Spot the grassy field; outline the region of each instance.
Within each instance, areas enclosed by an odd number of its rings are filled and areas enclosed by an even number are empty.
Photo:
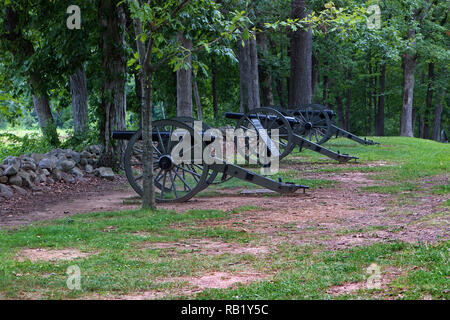
[[[262,220],[246,221],[247,217],[258,218],[267,208],[260,205],[248,205],[243,202],[242,206],[229,210],[191,209],[180,212],[164,209],[153,212],[138,210],[82,214],[63,219],[41,222],[18,228],[0,230],[0,298],[54,299],[67,298],[136,298],[255,299],[448,299],[450,278],[449,252],[450,246],[448,237],[442,236],[440,240],[431,242],[409,241],[381,241],[343,248],[331,248],[325,244],[337,237],[391,231],[394,235],[400,228],[382,219],[364,228],[355,228],[345,223],[331,233],[320,234],[321,228],[313,221],[305,224],[304,234],[311,232],[317,241],[293,245],[292,239],[300,240],[303,232],[296,232],[299,223],[261,226]],[[337,165],[311,152],[294,153],[283,162],[284,168],[278,176],[288,180],[309,184],[316,190],[324,190],[332,194],[346,187],[345,183],[333,179],[342,174],[367,174],[371,182],[357,185],[355,193],[366,199],[380,195],[388,203],[386,217],[408,216],[416,201],[431,199],[439,204],[411,223],[448,223],[450,145],[425,140],[393,137],[389,138],[374,138],[382,144],[378,146],[360,146],[353,142],[340,139],[328,143],[329,148],[360,157],[358,165]],[[253,280],[222,288],[194,287],[193,280],[212,275],[247,275],[249,279],[250,272]],[[231,179],[223,185],[214,186],[199,195],[199,199],[211,199],[228,189],[250,186]],[[66,268],[77,265],[81,271],[81,290],[68,290]],[[375,263],[381,271],[381,288],[367,288],[368,267]],[[35,255],[50,255],[64,250],[73,259],[34,259]],[[270,233],[250,229],[251,224],[255,227],[280,228]],[[370,210],[373,203],[360,203],[360,211]],[[323,210],[337,210],[332,203],[323,204]],[[215,253],[212,248],[215,244],[224,250]]]

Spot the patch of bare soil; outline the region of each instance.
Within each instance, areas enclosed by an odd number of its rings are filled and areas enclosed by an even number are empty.
[[[21,262],[28,261],[28,260],[33,262],[40,261],[49,261],[68,260],[72,260],[80,258],[85,258],[93,254],[91,253],[82,252],[77,249],[61,249],[57,250],[38,248],[36,249],[24,249],[19,252],[16,259]]]
[[[137,206],[124,205],[123,200],[136,194],[128,187],[125,177],[117,176],[113,181],[92,177],[87,178],[84,182],[78,181],[73,184],[57,183],[38,192],[28,191],[25,195],[17,194],[13,197],[0,203],[0,227],[28,224],[37,221],[64,217],[79,213],[95,212],[130,209]]]
[[[351,282],[336,286],[330,287],[326,292],[331,295],[334,296],[353,294],[361,290],[371,289],[375,289],[380,290],[373,293],[377,298],[381,298],[378,295],[383,294],[390,292],[390,285],[393,281],[404,273],[403,271],[390,267],[382,271],[380,278],[374,281],[368,285],[368,281],[356,282]]]
[[[199,277],[185,277],[175,278],[176,281],[181,282],[188,282],[190,286],[195,289],[197,288],[201,291],[206,289],[215,288],[219,289],[228,288],[238,283],[247,284],[251,282],[263,280],[268,278],[270,276],[264,274],[256,273],[244,273],[232,274],[225,272],[214,272],[212,273],[206,274]]]
[[[271,277],[269,275],[252,272],[231,274],[226,272],[212,272],[196,277],[190,276],[165,279],[171,282],[186,283],[181,289],[167,290],[163,292],[154,290],[152,291],[145,291],[133,294],[126,295],[122,295],[118,297],[101,297],[107,299],[144,300],[160,299],[169,296],[181,296],[179,295],[189,296],[201,292],[206,289],[223,289],[232,287],[238,284],[246,284],[257,281],[266,280]]]
[[[235,196],[204,198],[195,198],[186,203],[174,204],[165,204],[164,207],[180,212],[192,209],[215,209],[231,211],[242,206],[255,206],[263,209],[235,214],[230,219],[201,221],[194,225],[178,224],[173,228],[197,228],[220,227],[259,234],[270,243],[288,242],[300,245],[323,244],[332,249],[340,249],[379,242],[389,242],[397,240],[409,242],[430,242],[450,238],[448,216],[440,206],[446,200],[446,196],[428,195],[421,201],[404,205],[396,203],[397,195],[361,192],[360,187],[374,182],[369,177],[375,173],[351,172],[343,174],[331,174],[331,179],[345,181],[339,188],[326,188],[311,190],[305,194],[299,193],[287,196]],[[330,178],[330,174],[322,173],[314,176],[321,179]],[[381,226],[383,230],[369,231]],[[342,235],[342,231],[351,231],[346,235]]]
[[[235,243],[228,243],[217,241],[212,241],[201,239],[192,239],[187,242],[167,242],[145,243],[143,249],[146,250],[165,249],[165,253],[173,255],[180,251],[187,251],[191,253],[196,253],[208,255],[233,254],[242,254],[261,255],[269,252],[269,248],[266,246],[251,247],[253,246],[245,246]]]

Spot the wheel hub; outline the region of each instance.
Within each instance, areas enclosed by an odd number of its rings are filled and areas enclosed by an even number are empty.
[[[313,126],[311,122],[306,122],[304,126],[305,126],[305,129],[310,130]]]
[[[159,167],[166,171],[167,171],[171,170],[174,166],[174,163],[172,157],[169,155],[164,155],[160,157],[158,161]]]

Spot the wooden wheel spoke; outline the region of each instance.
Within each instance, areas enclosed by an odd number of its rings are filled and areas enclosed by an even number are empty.
[[[177,177],[183,182],[185,189],[186,191],[186,187],[190,190],[188,191],[192,191],[191,187],[189,185],[185,180],[183,177],[181,177],[177,171],[176,169],[175,171],[174,171]]]

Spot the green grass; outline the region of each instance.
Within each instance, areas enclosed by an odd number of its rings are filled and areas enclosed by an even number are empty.
[[[45,298],[73,297],[82,294],[107,291],[134,291],[143,288],[162,287],[155,283],[155,278],[188,275],[210,268],[215,269],[220,268],[225,264],[240,261],[242,257],[203,257],[199,260],[195,254],[179,261],[166,256],[164,250],[141,250],[142,245],[154,242],[175,242],[184,239],[200,239],[208,238],[228,242],[246,243],[255,238],[254,235],[221,227],[196,227],[197,222],[207,219],[226,219],[237,211],[227,212],[215,210],[191,210],[181,214],[165,210],[154,212],[138,210],[134,211],[95,213],[74,216],[69,219],[62,219],[39,223],[14,230],[0,232],[0,293],[4,293],[7,297],[17,297],[21,291],[41,290]],[[43,262],[18,262],[14,258],[22,248],[76,248],[84,252],[94,253],[90,257],[73,261]],[[67,267],[75,264],[79,266],[86,278],[82,292],[72,292],[65,288],[66,271]],[[243,207],[239,211],[254,210],[254,207]],[[184,228],[170,227],[182,223]],[[48,273],[55,275],[47,277]]]
[[[350,171],[354,171],[370,173],[376,173],[372,178],[383,181],[384,186],[366,186],[361,189],[367,191],[392,194],[393,193],[408,191],[416,191],[422,187],[416,182],[427,177],[442,175],[447,175],[450,171],[450,145],[429,140],[415,138],[397,137],[372,137],[372,139],[381,143],[381,145],[365,146],[344,138],[332,139],[324,145],[333,150],[358,156],[360,162],[364,166],[342,166],[329,160],[325,160],[322,155],[307,150],[300,153],[296,150],[291,156],[303,156],[301,160],[290,161],[291,163],[300,162],[309,162],[314,161],[320,165],[320,163],[327,164],[332,163],[332,166],[321,167],[311,170],[313,172],[332,172],[337,173]],[[448,192],[445,186],[439,189],[435,192]],[[368,165],[374,162],[384,162],[383,164],[377,165]]]
[[[447,185],[443,185],[433,186],[431,192],[434,194],[444,195],[448,195],[450,192],[450,186],[448,183]]]
[[[312,299],[375,298],[422,299],[430,296],[435,299],[449,299],[449,241],[441,241],[433,245],[422,244],[388,243],[331,251],[320,245],[296,246],[289,243],[279,243],[266,255],[230,254],[207,255],[190,250],[179,250],[174,253],[166,249],[147,249],[152,243],[190,241],[202,239],[232,243],[236,245],[258,245],[272,241],[266,235],[229,227],[224,223],[237,214],[263,209],[253,206],[242,206],[231,211],[211,210],[190,210],[182,213],[166,210],[151,211],[135,210],[84,214],[56,220],[42,222],[14,229],[0,231],[0,297],[19,298],[25,296],[49,299],[94,297],[98,295],[117,295],[156,290],[178,290],[186,284],[173,282],[173,277],[198,275],[218,271],[233,273],[251,270],[273,276],[273,278],[228,289],[210,289],[196,295],[196,299]],[[300,170],[288,168],[269,178],[305,184],[315,188],[345,188],[345,183],[322,179],[303,179],[303,173],[359,171],[374,174],[376,185],[363,186],[361,191],[372,193],[400,194],[391,201],[414,201],[407,194],[420,194],[424,196],[448,194],[448,185],[429,185],[423,178],[449,174],[450,150],[448,145],[420,139],[402,138],[373,138],[383,144],[374,146],[362,146],[344,139],[334,140],[326,144],[332,149],[359,156],[362,167],[342,165],[329,160],[319,160],[324,156],[302,151],[300,159],[293,159],[294,154],[281,164],[299,164]],[[18,262],[16,256],[23,248],[43,248],[52,249],[75,248],[93,255],[71,261],[35,262]],[[365,270],[372,263],[379,265],[385,278],[391,270],[399,270],[387,288],[368,290],[364,285],[368,275]],[[253,184],[234,179],[219,185],[211,186],[198,196],[221,195],[221,191],[238,188],[258,188]],[[66,285],[66,269],[72,265],[78,265],[82,273],[82,291],[70,291]],[[330,289],[347,283],[361,283],[360,290],[335,297],[326,292]],[[380,221],[375,225],[359,229],[340,230],[339,235],[390,229]],[[280,232],[296,232],[296,224],[281,225]],[[388,166],[374,166],[373,161],[385,161]],[[449,199],[440,206],[449,207]],[[176,298],[187,298],[174,292]]]
[[[376,291],[386,297],[390,294],[396,295],[402,293],[404,299],[420,299],[427,295],[437,299],[449,298],[448,289],[448,277],[450,273],[448,257],[449,243],[447,242],[435,246],[415,245],[409,245],[404,243],[388,244],[377,244],[366,247],[334,252],[325,251],[316,254],[295,252],[295,250],[288,250],[283,254],[289,258],[289,269],[281,272],[271,281],[264,281],[232,290],[207,290],[197,296],[202,299],[325,299],[334,298],[326,291],[331,287],[351,282],[361,282],[361,290],[338,298],[371,298]],[[366,268],[373,263],[380,265],[381,271],[393,268],[404,270],[404,275],[395,278],[391,287],[387,289],[366,289],[364,284],[368,277]]]
[[[369,186],[361,187],[360,189],[364,191],[380,193],[389,194],[396,194],[400,192],[408,192],[417,191],[419,188],[419,186],[409,182],[405,182],[401,183],[392,185],[376,186]]]
[[[382,271],[394,268],[402,271],[400,276],[393,278],[392,286],[379,290],[367,290],[363,284],[361,290],[343,297],[352,298],[373,297],[374,293],[399,295],[406,299],[419,299],[430,296],[436,299],[448,298],[448,278],[450,274],[448,259],[449,241],[434,245],[397,243],[391,244],[380,244],[340,251],[327,251],[320,247],[298,247],[282,243],[278,245],[278,249],[265,256],[234,255],[226,254],[209,256],[187,251],[177,251],[177,260],[164,249],[142,250],[153,242],[173,242],[191,239],[206,238],[228,242],[245,243],[257,241],[256,235],[224,228],[203,228],[197,224],[202,220],[228,219],[234,213],[259,209],[257,207],[247,206],[228,212],[213,210],[193,210],[180,214],[165,210],[153,212],[139,210],[118,212],[94,213],[74,216],[70,218],[44,222],[13,230],[0,232],[0,293],[8,298],[18,298],[24,292],[33,297],[56,299],[86,297],[94,295],[117,295],[148,290],[166,290],[182,287],[183,283],[176,283],[170,278],[189,275],[197,275],[212,271],[244,272],[251,268],[267,274],[277,273],[274,278],[231,289],[208,289],[197,295],[197,299],[325,299],[334,298],[326,292],[330,287],[352,282],[365,283],[367,277],[366,268],[373,263],[379,264]],[[14,258],[22,248],[77,248],[82,251],[93,253],[89,257],[72,261],[36,262],[19,262]],[[66,286],[66,269],[73,264],[79,266],[82,273],[82,291],[70,291]],[[380,226],[373,229],[384,229]]]

